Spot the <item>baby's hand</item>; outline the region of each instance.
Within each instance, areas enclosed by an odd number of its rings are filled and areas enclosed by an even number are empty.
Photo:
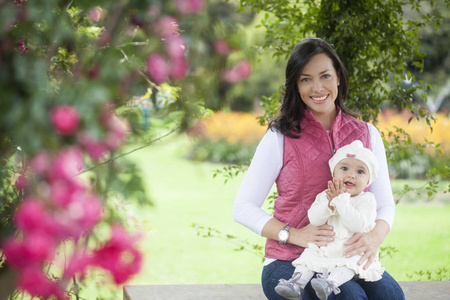
[[[328,189],[324,192],[326,192],[327,198],[329,201],[329,202],[334,198],[345,192],[346,192],[346,188],[345,188],[342,180],[338,180],[334,179],[332,181],[328,181]]]

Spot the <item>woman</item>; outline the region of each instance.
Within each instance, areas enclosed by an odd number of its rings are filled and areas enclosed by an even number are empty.
[[[364,146],[372,150],[380,163],[379,177],[371,185],[369,191],[373,193],[377,201],[377,215],[376,226],[371,232],[355,234],[346,244],[350,246],[345,253],[346,257],[362,255],[358,263],[367,269],[375,258],[379,247],[388,233],[393,223],[395,208],[390,185],[384,146],[378,131],[374,126],[354,118],[355,114],[345,107],[344,103],[347,95],[348,79],[345,68],[335,52],[327,42],[317,38],[302,40],[294,49],[287,63],[285,88],[279,116],[269,124],[269,129],[260,143],[236,197],[233,215],[233,219],[266,238],[265,261],[262,273],[262,284],[265,295],[270,299],[284,299],[273,290],[281,278],[290,278],[295,270],[291,262],[300,255],[309,242],[321,247],[333,240],[334,232],[330,225],[314,226],[309,223],[307,212],[317,194],[326,189],[331,176],[328,167],[328,161],[337,149],[356,140],[361,140]],[[405,299],[399,284],[385,271],[382,279],[375,282],[365,282],[361,280],[349,281],[340,287],[341,293],[337,295],[331,295],[328,299]],[[275,181],[278,193],[274,205],[274,215],[270,216],[261,207]],[[309,283],[305,289],[303,299],[317,299]]]

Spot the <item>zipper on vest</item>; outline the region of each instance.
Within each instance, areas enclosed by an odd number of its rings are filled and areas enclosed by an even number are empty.
[[[327,137],[331,151],[333,155],[335,154],[336,150],[334,149],[332,141],[330,136],[331,128],[330,131],[326,130],[325,129],[327,136]]]

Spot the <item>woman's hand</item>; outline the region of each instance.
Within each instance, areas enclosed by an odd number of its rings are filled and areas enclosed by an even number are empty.
[[[308,243],[313,243],[320,247],[321,246],[326,246],[328,242],[334,241],[334,234],[333,227],[328,225],[314,226],[309,224],[301,229],[291,228],[290,236],[288,242],[305,248],[308,246]]]
[[[377,252],[385,237],[389,231],[389,225],[385,221],[381,220],[377,220],[375,228],[371,232],[365,233],[357,233],[353,235],[353,237],[343,244],[351,246],[344,252],[345,257],[351,257],[357,255],[362,255],[358,262],[358,266],[366,262],[363,268],[366,270],[377,256]]]

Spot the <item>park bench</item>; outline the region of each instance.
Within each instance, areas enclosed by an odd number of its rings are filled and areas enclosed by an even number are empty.
[[[266,299],[264,295],[260,284],[213,284],[209,285],[206,284],[202,285],[135,285],[125,286],[123,290],[123,300],[168,300],[172,299],[189,300],[207,299],[218,300],[259,300]],[[405,281],[399,283],[405,294],[406,300],[439,299],[445,300],[450,299],[450,281]]]

